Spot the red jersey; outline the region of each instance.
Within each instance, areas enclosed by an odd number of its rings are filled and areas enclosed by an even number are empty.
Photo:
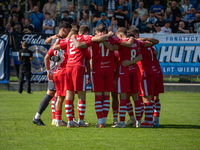
[[[115,72],[116,70],[119,66],[120,56],[119,57],[119,52],[118,51],[114,51],[114,55],[115,67]]]
[[[154,64],[158,72],[158,73],[162,72],[162,70],[160,66],[159,62],[154,54]],[[153,47],[151,48],[155,50]]]
[[[81,49],[76,48],[73,43],[73,41],[69,38],[70,39],[61,40],[59,46],[60,44],[61,49],[63,49],[67,50],[67,62],[66,66],[75,66],[80,65],[84,67],[85,67],[85,60],[88,52],[87,48]],[[88,36],[81,35],[77,35],[76,38],[79,42],[85,42],[89,47],[90,43],[87,40],[87,38]]]
[[[114,56],[114,52],[109,50],[106,46],[105,47],[103,43],[96,42],[93,42],[92,49],[93,50],[92,57],[92,67],[94,72],[98,70],[98,71],[102,70],[103,71],[114,71],[115,69],[115,63]],[[105,41],[109,42],[112,46],[113,45],[115,44],[115,40],[111,37]]]
[[[139,68],[140,68],[140,72],[142,77],[150,76],[151,75],[156,74],[158,73],[156,68],[155,65],[154,60],[154,56],[153,51],[156,50],[151,47],[144,47],[141,49],[141,53],[143,57],[143,59],[137,63]]]
[[[131,47],[127,47],[121,46],[120,45],[122,41],[120,38],[117,42],[119,46],[119,51],[120,61],[119,70],[119,74],[122,74],[130,72],[137,72],[137,64],[133,64],[129,66],[125,67],[122,64],[123,61],[128,60],[132,60],[140,54],[141,54],[140,50],[140,46],[144,46],[144,42],[143,41],[139,41],[134,39],[134,42],[132,46]],[[130,40],[128,39],[130,38],[127,38],[123,40],[127,41]]]
[[[67,56],[65,52],[63,51],[65,50],[55,51],[51,48],[48,52],[47,54],[50,56],[58,56],[60,52],[61,53],[64,55],[62,55],[60,60],[58,61],[60,62],[55,62],[54,76],[58,76],[64,74],[65,74],[65,70],[67,62]]]

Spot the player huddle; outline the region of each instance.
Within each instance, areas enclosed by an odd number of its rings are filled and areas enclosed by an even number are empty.
[[[106,122],[110,106],[110,92],[112,96],[113,122],[113,127],[119,128],[123,128],[129,125],[133,125],[133,127],[150,127],[159,126],[160,103],[159,98],[159,93],[164,93],[162,72],[157,58],[158,52],[153,47],[154,45],[159,43],[159,41],[153,38],[139,38],[139,31],[136,29],[131,29],[127,31],[125,28],[119,28],[114,36],[112,32],[106,33],[105,27],[102,25],[98,25],[95,29],[95,36],[89,36],[89,28],[86,26],[81,26],[79,30],[73,26],[73,28],[68,24],[61,22],[59,29],[59,37],[48,52],[46,57],[50,58],[45,63],[47,70],[48,80],[55,83],[57,99],[55,106],[52,103],[52,108],[55,112],[52,124],[58,126],[77,127],[88,127],[88,124],[84,120],[86,105],[86,69],[89,76],[88,83],[92,83],[92,90],[95,94],[95,101],[94,105],[98,121],[96,127],[106,127]],[[74,105],[73,103],[75,94],[78,94],[78,115],[79,119],[77,124],[74,118]],[[65,98],[65,107],[68,123],[62,122],[62,104]],[[41,113],[37,113],[32,122],[39,125],[44,125],[40,118]],[[50,69],[49,60],[54,56],[55,69],[53,73]],[[125,117],[127,111],[131,119],[125,124]],[[134,118],[133,106],[130,100],[130,96],[133,99],[135,107],[135,116]],[[90,62],[91,56],[90,47],[92,51],[92,72],[90,69]],[[145,115],[144,122],[140,123],[144,112]],[[118,101],[118,93],[120,96],[120,104]],[[120,121],[117,120],[119,114]]]

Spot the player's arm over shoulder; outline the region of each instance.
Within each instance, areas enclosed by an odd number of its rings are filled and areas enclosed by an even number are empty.
[[[130,37],[128,41],[123,40],[122,39],[120,44],[119,42],[120,46],[128,47],[131,47],[133,45],[134,41],[134,37]]]
[[[111,50],[109,51],[114,51],[119,49],[118,45],[117,44],[113,45],[112,45],[106,41],[101,42],[107,47],[107,49]]]
[[[137,57],[136,57],[132,60],[126,60],[122,62],[123,67],[124,66],[128,66],[136,63],[142,60],[143,59],[142,54],[138,54]]]
[[[110,31],[108,34],[100,35],[95,35],[91,40],[91,42],[100,42],[104,41],[110,37],[114,35],[113,32]]]

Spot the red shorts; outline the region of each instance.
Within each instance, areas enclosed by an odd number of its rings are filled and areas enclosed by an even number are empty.
[[[159,74],[158,72],[159,84],[159,93],[164,93],[164,89],[163,78],[163,73],[161,71]]]
[[[139,89],[138,73],[136,72],[132,72],[128,73],[120,74],[118,80],[118,93],[139,93],[140,90]]]
[[[114,79],[113,82],[114,80],[113,84],[114,84],[112,93],[113,92],[118,93],[118,84],[116,79],[116,82],[116,83],[114,83],[115,81],[114,81],[116,77],[117,75],[117,72],[115,71],[114,70],[113,75]],[[117,78],[118,78],[119,77],[117,77]]]
[[[79,91],[86,91],[86,78],[85,67],[79,66],[67,66],[66,69],[66,90],[78,92]]]
[[[158,74],[154,74],[156,75],[151,75],[146,77],[141,80],[141,87],[140,96],[158,96],[159,92],[159,85],[158,87],[159,83]]]
[[[54,82],[56,86],[57,97],[58,96],[66,96],[66,75],[64,74],[60,74],[62,75],[56,76],[54,78]]]
[[[92,72],[92,91],[95,92],[111,92],[113,89],[113,71],[95,71],[97,72]]]

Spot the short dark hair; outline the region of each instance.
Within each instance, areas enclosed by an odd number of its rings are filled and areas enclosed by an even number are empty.
[[[98,7],[100,6],[104,7],[103,6],[102,4],[99,4]]]
[[[104,25],[101,24],[95,27],[95,31],[100,32],[104,32],[106,30]]]
[[[45,16],[46,14],[49,15],[51,14],[49,12],[45,12]]]
[[[28,44],[25,40],[22,44],[25,48],[28,48]]]
[[[69,31],[72,32],[75,34],[78,34],[78,29],[77,28],[73,28]]]
[[[24,20],[28,20],[31,24],[31,21],[28,17],[27,19]]]
[[[62,21],[61,23],[60,21],[59,28],[59,29],[64,28],[70,28],[71,29],[72,28],[71,24],[67,23],[69,22]]]
[[[136,11],[134,11],[133,14],[138,14],[138,12]]]
[[[90,31],[88,26],[86,25],[82,25],[83,26],[80,26],[79,32],[82,36],[85,32],[89,32]]]
[[[75,28],[79,30],[80,26],[78,24],[74,23],[71,24],[73,30],[73,28]]]
[[[127,31],[126,28],[122,27],[121,27],[116,31],[116,35],[117,34],[121,32],[125,34],[126,35],[127,35]]]
[[[153,10],[149,11],[149,13],[155,14],[155,12],[156,11]]]
[[[84,6],[88,6],[85,2],[83,5]]]
[[[133,35],[133,36],[137,34],[139,35],[139,30],[137,29],[129,29],[128,32],[127,36]]]

